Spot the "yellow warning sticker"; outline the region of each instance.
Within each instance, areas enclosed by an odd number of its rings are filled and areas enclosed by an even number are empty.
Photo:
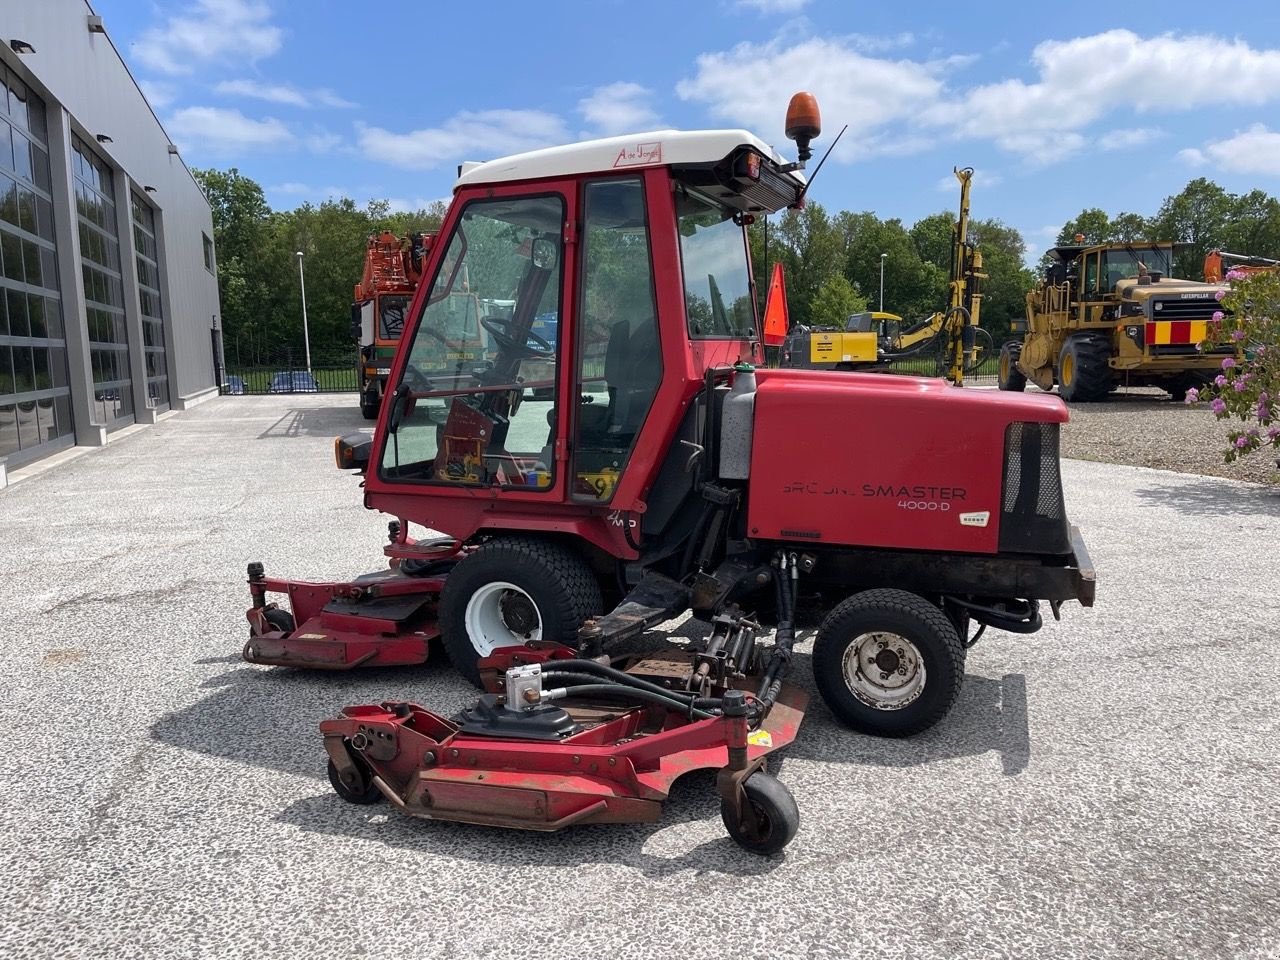
[[[748,741],[750,745],[768,747],[772,747],[772,738],[769,732],[765,730],[758,730],[748,734]]]

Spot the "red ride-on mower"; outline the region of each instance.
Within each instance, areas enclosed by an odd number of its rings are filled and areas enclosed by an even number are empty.
[[[652,819],[673,778],[696,767],[722,767],[720,790],[731,832],[754,849],[776,849],[795,828],[786,791],[757,768],[766,753],[793,738],[805,697],[785,684],[799,600],[824,614],[812,649],[816,687],[837,717],[859,732],[906,737],[944,717],[959,693],[967,649],[988,626],[1026,634],[1041,627],[1040,602],[1093,604],[1094,577],[1080,537],[1067,521],[1059,475],[1057,431],[1068,415],[1057,397],[974,392],[924,378],[753,368],[761,354],[745,228],[755,217],[800,204],[807,186],[799,173],[818,125],[813,99],[798,94],[787,117],[802,163],[787,163],[747,131],[674,132],[592,141],[465,167],[412,306],[375,433],[337,441],[338,466],[364,472],[365,506],[392,515],[389,569],[342,584],[273,580],[252,564],[249,662],[335,669],[421,662],[440,643],[460,673],[488,691],[475,707],[449,719],[409,702],[350,707],[323,725],[335,788],[351,801],[385,797],[417,816],[553,830],[571,823]],[[620,654],[649,628],[688,611],[711,627],[689,650]],[[411,522],[443,535],[415,543]],[[772,647],[756,642],[768,626],[777,632]]]

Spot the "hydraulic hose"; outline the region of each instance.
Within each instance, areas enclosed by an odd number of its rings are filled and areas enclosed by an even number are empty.
[[[694,697],[683,691],[673,691],[660,688],[656,691],[624,684],[618,684],[621,686],[666,696],[682,704],[681,709],[686,709],[690,705],[699,709],[711,711],[715,714],[719,712],[723,702],[722,698],[712,697]],[[560,684],[567,684],[574,691],[585,685],[597,685],[601,683],[600,678],[584,673],[556,673],[549,678]]]
[[[715,714],[694,706],[692,702],[686,703],[663,694],[659,694],[643,689],[617,683],[578,684],[563,689],[565,693],[555,696],[556,691],[544,691],[544,699],[551,700],[570,695],[613,696],[620,696],[652,702],[678,711],[691,719],[713,719]]]
[[[606,665],[590,660],[570,659],[551,661],[543,664],[542,672],[544,677],[579,674],[587,674],[596,679],[602,678],[617,683],[682,701],[695,699],[688,691],[674,691]]]
[[[782,680],[789,666],[795,641],[794,617],[795,611],[794,576],[796,568],[783,556],[775,585],[779,616],[775,636],[774,650],[767,665],[757,696],[760,714],[766,712],[781,692]]]

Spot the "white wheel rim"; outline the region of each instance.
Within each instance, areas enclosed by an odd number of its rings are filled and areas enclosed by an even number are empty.
[[[526,591],[509,582],[498,581],[483,585],[472,594],[465,609],[464,620],[470,642],[479,656],[485,656],[502,647],[515,646],[542,639],[542,619],[536,604]],[[513,603],[531,609],[533,620],[528,629],[518,630],[521,624],[508,624],[508,614]]]
[[[874,709],[889,711],[902,709],[917,699],[923,691],[926,683],[926,669],[920,650],[908,638],[886,631],[875,631],[861,634],[845,649],[842,666],[845,683],[856,699]]]

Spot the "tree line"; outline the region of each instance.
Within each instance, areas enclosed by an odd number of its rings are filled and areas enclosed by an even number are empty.
[[[1174,275],[1181,278],[1202,280],[1204,255],[1216,248],[1243,255],[1280,259],[1280,201],[1258,188],[1239,195],[1230,193],[1208,179],[1198,178],[1189,182],[1180,193],[1166,198],[1152,216],[1123,211],[1112,216],[1100,208],[1087,208],[1064,225],[1057,238],[1059,244],[1075,243],[1075,236],[1082,235],[1085,243],[1173,242],[1180,245],[1175,248]]]
[[[366,237],[385,229],[398,234],[438,230],[446,209],[442,202],[413,212],[392,212],[384,200],[358,207],[349,197],[277,212],[268,207],[261,185],[234,169],[194,171],[212,206],[225,347],[228,361],[241,364],[277,363],[286,352],[300,360],[303,346],[297,250],[303,252],[312,356],[343,356],[350,351],[349,321],[352,290],[362,274]],[[783,263],[791,322],[839,326],[850,313],[879,308],[882,254],[884,309],[912,321],[946,308],[954,211],[937,212],[908,226],[899,219],[881,219],[871,211],[830,213],[819,203],[808,201],[803,208],[756,220],[747,230],[762,311],[772,263]],[[1070,244],[1079,233],[1089,242],[1171,241],[1179,243],[1174,272],[1179,276],[1200,279],[1204,254],[1214,247],[1280,259],[1280,202],[1259,189],[1238,196],[1201,177],[1164,201],[1152,216],[1087,208],[1062,226],[1057,242]],[[1027,247],[1019,231],[995,219],[970,219],[970,234],[982,252],[986,274],[981,321],[999,343],[1008,333],[1011,321],[1024,315],[1025,294],[1035,283],[1036,272],[1026,266]]]
[[[216,264],[222,313],[224,351],[228,363],[249,366],[279,363],[288,356],[300,367],[303,355],[302,298],[297,251],[303,252],[309,336],[313,358],[349,358],[354,350],[349,331],[353,289],[363,273],[366,238],[385,229],[400,236],[413,232],[438,230],[445,211],[443,203],[412,212],[392,212],[387,201],[373,201],[360,208],[348,197],[315,204],[305,203],[292,210],[274,211],[268,205],[260,185],[234,168],[224,171],[203,168],[193,171],[210,203],[213,216]]]

